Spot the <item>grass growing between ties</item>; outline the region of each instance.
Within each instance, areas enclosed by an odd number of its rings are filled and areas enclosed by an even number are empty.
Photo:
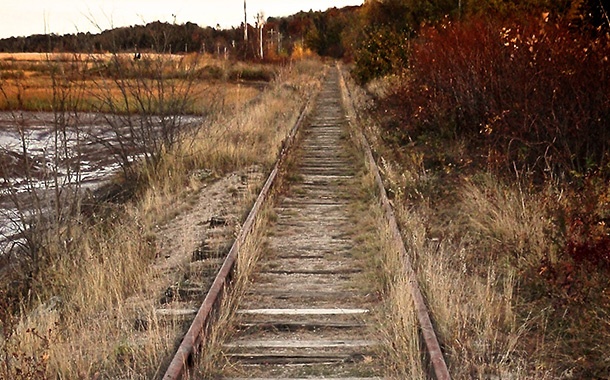
[[[374,292],[381,301],[374,313],[376,321],[376,335],[381,337],[380,357],[382,361],[383,377],[394,378],[426,379],[426,372],[416,312],[411,294],[410,283],[403,268],[403,262],[380,204],[376,182],[365,161],[359,137],[360,133],[350,129],[343,141],[356,167],[353,180],[349,181],[346,187],[351,194],[345,196],[350,200],[350,212],[352,220],[357,221],[352,225],[356,244],[354,248],[355,256],[365,263],[362,282],[367,289]],[[348,116],[354,118],[348,105]],[[343,102],[353,102],[350,97]],[[355,123],[351,128],[359,128]]]
[[[378,335],[382,338],[380,354],[385,377],[392,378],[426,379],[418,322],[408,279],[404,270],[401,258],[379,204],[375,181],[368,172],[359,172],[360,191],[352,206],[353,219],[358,221],[353,228],[357,231],[357,246],[356,251],[364,257],[368,268],[365,274],[368,289],[373,289],[382,301],[375,313],[377,321]]]
[[[247,89],[241,94],[233,95],[238,85],[217,83],[220,89],[214,102],[232,98],[221,107],[213,107],[201,126],[179,134],[170,146],[163,144],[155,152],[157,159],[129,164],[129,171],[118,175],[113,181],[118,188],[130,188],[131,198],[123,203],[93,203],[88,197],[77,203],[84,213],[68,213],[35,235],[35,255],[27,255],[28,261],[19,259],[18,255],[2,257],[4,267],[0,273],[0,292],[4,303],[0,308],[0,378],[15,379],[71,378],[97,378],[145,379],[159,377],[163,365],[172,353],[182,328],[180,324],[161,321],[155,314],[157,294],[151,300],[152,285],[161,274],[151,266],[159,251],[155,227],[169,221],[212,181],[236,170],[256,166],[265,172],[274,161],[283,140],[294,123],[304,99],[319,83],[320,63],[294,61],[289,67],[265,69],[276,73],[255,102]],[[245,210],[250,206],[248,197],[240,206]],[[37,260],[35,272],[31,266],[33,258]],[[194,92],[184,99],[190,101]]]
[[[236,314],[240,300],[244,297],[251,283],[251,276],[264,250],[264,235],[269,223],[273,218],[274,212],[271,205],[261,210],[253,228],[253,232],[248,238],[240,251],[236,264],[236,270],[232,281],[221,301],[220,313],[214,319],[209,329],[204,349],[196,364],[193,376],[203,379],[214,379],[222,376],[228,360],[224,355],[222,346],[227,340],[234,333]]]
[[[289,183],[295,179],[289,174],[294,172],[296,156],[293,148],[292,155],[285,160],[275,181],[269,199],[264,208],[260,210],[252,231],[241,251],[237,261],[235,274],[226,294],[222,298],[220,310],[220,314],[216,316],[209,326],[208,338],[202,354],[198,359],[194,370],[193,377],[207,379],[213,379],[235,375],[235,371],[225,354],[223,346],[236,332],[236,325],[238,321],[237,311],[240,303],[245,296],[252,282],[252,276],[258,268],[259,261],[267,248],[266,234],[270,233],[270,227],[277,222],[277,215],[274,205],[278,194],[284,192]],[[302,135],[298,133],[292,146],[297,146]],[[319,69],[327,70],[320,65]],[[294,125],[294,119],[290,126]]]

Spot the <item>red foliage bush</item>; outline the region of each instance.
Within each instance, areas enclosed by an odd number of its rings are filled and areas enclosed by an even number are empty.
[[[565,211],[567,219],[565,235],[566,237],[565,252],[577,263],[585,261],[610,269],[610,188],[605,181],[601,181],[594,177],[585,178],[585,183],[577,194],[570,197],[573,201],[568,204]]]
[[[566,244],[566,251],[576,262],[589,261],[595,264],[610,268],[610,237],[607,232],[608,228],[603,222],[589,223],[580,219],[576,219],[570,227],[569,241]]]
[[[409,134],[434,131],[445,135],[458,136],[487,149],[497,162],[511,169],[514,164],[539,173],[544,171],[584,173],[588,170],[601,169],[610,172],[608,149],[610,145],[610,38],[606,36],[594,38],[572,30],[568,27],[533,18],[523,21],[503,21],[475,18],[462,22],[447,21],[437,26],[423,27],[410,55],[411,77],[387,99],[398,109]]]

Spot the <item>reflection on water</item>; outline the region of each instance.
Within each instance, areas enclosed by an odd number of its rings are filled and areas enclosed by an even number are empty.
[[[16,204],[21,208],[27,208],[22,205],[33,192],[43,198],[48,197],[54,189],[75,187],[92,189],[98,187],[120,168],[119,152],[123,155],[122,160],[134,161],[141,156],[133,127],[143,122],[137,116],[132,117],[104,114],[85,113],[76,115],[35,112],[0,112],[0,208],[0,242],[17,233],[22,224]],[[172,118],[171,122],[185,129],[203,123],[203,116],[177,116]],[[168,120],[153,116],[145,119],[150,125],[161,124]],[[0,245],[0,253],[5,248]],[[129,123],[132,128],[126,128]]]

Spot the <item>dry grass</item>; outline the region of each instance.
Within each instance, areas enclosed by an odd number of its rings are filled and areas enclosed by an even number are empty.
[[[242,247],[237,258],[234,277],[231,285],[221,300],[220,314],[214,318],[206,336],[205,345],[193,371],[192,378],[201,379],[215,379],[222,375],[228,362],[222,351],[222,346],[234,332],[235,320],[240,300],[245,296],[251,281],[251,276],[264,250],[264,234],[273,213],[271,206],[261,209],[251,233]]]
[[[57,93],[54,94],[54,80],[48,76],[27,72],[21,74],[15,78],[6,79],[7,73],[5,71],[0,79],[0,109],[7,110],[16,109],[32,111],[53,111]],[[237,83],[196,81],[192,88],[192,101],[187,110],[191,114],[206,114],[216,112],[219,108],[234,109],[256,98],[261,92],[258,88]],[[111,111],[107,103],[120,104],[123,100],[122,88],[132,86],[129,81],[119,83],[110,79],[89,79],[72,81],[65,84],[64,91],[72,91],[68,106],[75,107],[77,111],[107,112]],[[135,98],[130,94],[129,103],[136,104]],[[153,88],[152,96],[158,97],[158,90]],[[125,108],[119,111],[126,112]],[[171,80],[167,82],[171,85]]]
[[[378,293],[383,302],[375,311],[378,324],[375,328],[383,343],[380,354],[382,358],[386,376],[390,378],[401,378],[422,379],[426,378],[421,353],[419,332],[408,280],[402,270],[401,260],[391,239],[389,229],[385,224],[381,209],[377,203],[374,180],[362,165],[358,179],[354,180],[350,191],[354,191],[356,195],[350,207],[352,216],[357,222],[353,227],[356,234],[357,246],[355,253],[366,262],[367,269],[363,275],[363,286]],[[260,241],[265,231],[264,224],[257,232],[241,257],[238,267],[242,268],[230,295],[223,300],[223,312],[213,326],[203,355],[200,359],[194,377],[199,378],[217,378],[227,373],[231,373],[227,359],[222,356],[221,346],[234,332],[235,310],[247,287],[251,271],[255,266],[263,247],[252,242]],[[358,144],[347,136],[346,143],[354,155],[360,158],[361,152],[356,148]],[[268,210],[262,221],[273,221],[273,212]],[[291,181],[289,170],[284,181]],[[295,163],[290,161],[288,166]]]
[[[561,191],[558,183],[547,183],[543,189],[516,184],[508,185],[488,175],[463,185],[459,208],[465,215],[469,215],[466,226],[473,236],[470,252],[478,256],[486,255],[490,265],[496,272],[496,277],[514,273],[515,282],[512,311],[522,331],[515,343],[515,347],[527,361],[528,370],[523,377],[602,378],[608,375],[607,355],[609,331],[604,321],[607,317],[608,298],[604,290],[608,283],[607,274],[601,256],[598,261],[589,262],[587,257],[581,258],[569,256],[572,252],[564,250],[565,240],[571,238],[569,234],[562,235],[560,224],[564,209],[572,207],[576,199],[565,191]],[[590,234],[588,244],[595,248],[595,236]],[[468,263],[476,262],[475,257],[466,257],[464,261]],[[581,214],[583,218],[595,218],[596,214]],[[540,372],[533,372],[534,365]]]
[[[452,220],[440,227],[428,194],[420,192],[421,198],[417,205],[395,203],[405,243],[412,259],[447,358],[451,374],[455,379],[488,378],[495,375],[504,378],[544,378],[544,365],[532,361],[524,351],[525,335],[533,325],[543,323],[544,314],[532,314],[523,319],[517,311],[519,278],[518,261],[533,258],[529,249],[545,249],[541,245],[548,242],[540,234],[545,226],[537,208],[523,208],[524,199],[492,182],[494,187],[479,187],[471,183],[464,186]],[[397,194],[404,193],[404,188],[413,187],[413,180],[429,181],[426,174],[417,167],[400,166],[402,172],[386,166],[385,174]],[[522,254],[513,258],[504,254],[508,245]],[[430,236],[430,230],[443,231],[442,237]],[[524,224],[542,220],[543,223]],[[541,344],[527,340],[528,344]]]
[[[490,252],[486,260],[493,261],[505,259],[510,266],[519,269],[535,266],[546,260],[553,263],[557,262],[557,257],[549,248],[549,237],[548,232],[553,229],[552,221],[545,209],[545,205],[540,198],[518,187],[507,185],[490,175],[480,175],[474,180],[465,182],[460,191],[460,197],[462,201],[460,205],[463,215],[467,215],[468,224],[473,232],[483,238],[478,244],[481,248]],[[509,253],[508,257],[502,257],[505,253]]]
[[[228,129],[217,132],[203,147],[198,157],[218,165],[211,168],[215,171],[225,171],[245,161],[255,162],[269,168],[275,161],[277,153],[268,150],[265,145],[270,144],[276,146],[282,142],[277,136],[284,136],[290,131],[284,128],[280,134],[269,134],[265,127],[269,124],[268,115],[278,122],[275,126],[292,127],[296,121],[297,114],[290,115],[285,112],[287,104],[292,109],[299,106],[299,102],[295,102],[294,95],[304,91],[309,94],[315,94],[320,85],[320,76],[312,74],[325,71],[317,61],[303,61],[298,63],[299,67],[291,67],[278,73],[278,81],[282,84],[265,96],[254,106],[251,114],[234,118],[227,122]],[[237,306],[247,291],[252,274],[264,249],[264,237],[269,223],[274,221],[275,213],[271,206],[268,206],[261,211],[251,234],[241,250],[236,265],[236,275],[227,294],[222,298],[221,314],[217,316],[210,327],[202,354],[199,358],[193,374],[193,378],[213,379],[232,371],[222,352],[222,346],[234,332]],[[274,186],[275,192],[282,191],[285,179],[278,177]],[[244,126],[255,126],[246,130]],[[276,194],[272,194],[271,204]]]
[[[354,220],[358,221],[354,227],[357,232],[357,249],[368,263],[366,276],[369,289],[374,289],[383,301],[375,312],[378,332],[383,342],[381,354],[385,371],[384,375],[391,378],[426,379],[416,311],[412,297],[409,282],[404,271],[401,258],[379,204],[377,196],[374,190],[376,186],[372,175],[363,173],[360,181],[361,187],[359,199],[353,206]]]
[[[355,162],[361,162],[358,174],[352,184],[352,191],[356,191],[356,196],[351,206],[353,220],[357,221],[353,227],[356,237],[356,252],[367,261],[365,274],[366,278],[363,282],[367,284],[367,289],[371,289],[378,293],[382,302],[375,314],[377,321],[378,334],[382,337],[381,355],[386,378],[398,378],[421,379],[426,378],[418,324],[414,302],[411,295],[411,288],[403,266],[403,261],[380,204],[377,186],[373,175],[365,162],[361,141],[362,131],[351,130],[349,138],[345,140],[349,151],[351,151]],[[357,93],[351,92],[352,97],[347,96],[345,82],[342,81],[343,96],[348,116],[353,120],[357,120],[352,102],[358,102]],[[361,128],[360,123],[353,122],[351,128]]]
[[[521,378],[522,360],[515,352],[525,326],[518,323],[513,308],[516,281],[514,272],[501,270],[489,262],[475,267],[465,259],[470,249],[466,240],[459,243],[449,239],[442,242],[427,237],[425,227],[427,210],[402,209],[398,212],[405,235],[405,242],[415,262],[419,280],[436,324],[439,336],[444,347],[451,374],[455,378],[487,378],[493,375],[512,378]],[[477,273],[486,270],[482,275]]]
[[[116,375],[120,374],[120,368],[109,369],[109,364],[128,359],[122,356],[132,353],[126,351],[130,346],[135,311],[123,304],[129,296],[142,292],[151,273],[146,267],[155,255],[154,247],[145,238],[145,227],[137,223],[125,223],[129,218],[111,223],[104,223],[104,230],[95,227],[79,229],[77,225],[72,227],[71,239],[79,244],[66,251],[52,253],[56,256],[53,267],[44,272],[39,280],[44,289],[37,290],[37,296],[47,301],[36,308],[34,312],[25,311],[8,343],[14,352],[26,353],[26,357],[40,356],[45,358],[42,376],[56,374],[67,378],[90,377],[99,371]],[[152,329],[148,332],[158,341],[167,338],[163,344],[167,347],[171,342],[169,333]],[[9,373],[16,378],[28,378],[18,376],[19,363],[12,362],[9,366]],[[61,242],[49,242],[48,249],[62,249]],[[33,329],[42,333],[45,340],[27,332]],[[152,314],[152,304],[148,312]],[[147,350],[151,347],[140,347]],[[145,365],[138,361],[137,365]]]
[[[570,209],[577,198],[571,197],[555,183],[545,184],[541,189],[520,178],[509,184],[485,172],[464,169],[457,159],[448,158],[464,148],[459,145],[417,149],[416,143],[406,149],[389,151],[387,140],[376,139],[376,146],[387,186],[393,195],[405,242],[409,250],[447,357],[451,374],[454,379],[495,378],[527,379],[603,377],[607,375],[608,328],[604,321],[608,300],[603,290],[608,283],[603,268],[570,258],[563,249],[565,236],[559,222],[568,218],[561,209]],[[384,136],[374,127],[375,121],[368,121],[369,133]]]
[[[427,168],[429,152],[410,149],[391,151],[380,136],[389,137],[379,131],[377,121],[367,118],[364,123],[382,169],[385,182],[392,197],[405,243],[429,307],[453,378],[457,379],[520,378],[550,378],[549,365],[532,352],[549,348],[543,334],[537,336],[541,339],[532,338],[531,330],[545,327],[545,312],[522,313],[520,287],[521,264],[528,260],[535,261],[548,251],[549,239],[545,234],[549,221],[537,200],[524,192],[499,183],[490,176],[481,176],[469,181],[457,181],[450,176],[456,170],[446,163],[439,174]],[[363,109],[367,98],[363,92],[353,88],[359,107]],[[408,355],[413,348],[403,346],[401,355]],[[461,148],[457,146],[450,149],[444,148],[446,154],[452,149],[457,153]],[[378,83],[375,88],[383,92],[383,85]]]
[[[214,176],[222,175],[246,166],[257,165],[268,168],[275,162],[279,147],[298,117],[298,111],[303,102],[303,98],[314,92],[319,83],[319,76],[309,66],[309,62],[298,63],[299,67],[291,67],[284,69],[273,87],[259,96],[257,102],[235,102],[241,106],[232,108],[223,108],[225,112],[219,112],[198,130],[196,135],[190,136],[177,145],[173,151],[166,153],[154,172],[145,171],[141,177],[147,178],[151,194],[173,193],[195,179],[199,169],[206,169]],[[160,210],[151,213],[156,216]]]
[[[314,71],[312,63],[297,63],[279,74],[277,81],[254,102],[243,102],[248,93],[236,97],[235,103],[242,106],[226,107],[199,130],[199,134],[177,144],[173,150],[164,152],[160,164],[153,169],[143,167],[140,171],[145,184],[136,201],[99,214],[96,224],[82,218],[55,230],[60,232],[45,239],[48,262],[32,290],[35,301],[24,305],[20,320],[5,317],[0,330],[5,338],[0,345],[0,354],[6,359],[0,369],[0,377],[23,379],[56,377],[61,378],[104,378],[143,379],[158,376],[161,366],[173,349],[179,326],[159,322],[154,314],[155,304],[150,300],[149,285],[158,274],[149,267],[155,255],[153,227],[171,218],[202,185],[199,176],[201,170],[211,170],[216,177],[236,169],[254,165],[268,166],[274,160],[284,137],[294,121],[304,97],[318,83],[320,70]],[[147,331],[134,332],[134,321],[140,318],[150,321]],[[235,85],[236,93],[244,89]]]
[[[70,91],[72,103],[68,106],[75,111],[117,112],[114,108],[110,109],[108,103],[121,104],[124,100],[124,88],[137,88],[146,82],[141,78],[133,77],[143,69],[147,74],[162,75],[166,78],[164,90],[159,89],[155,80],[151,78],[150,89],[152,98],[158,98],[161,91],[180,86],[183,81],[188,80],[192,93],[191,100],[187,112],[195,114],[205,114],[217,111],[218,107],[237,108],[243,102],[250,101],[260,94],[261,84],[254,86],[237,83],[237,79],[256,80],[259,74],[271,80],[275,71],[272,67],[262,65],[250,66],[239,63],[211,58],[210,56],[193,54],[187,56],[175,55],[148,54],[140,61],[133,61],[130,54],[100,54],[0,53],[0,91],[0,109],[8,110],[13,109],[36,111],[51,111],[55,109],[58,93]],[[200,73],[210,68],[220,75],[216,77],[207,77]],[[137,103],[136,94],[127,91],[128,100],[132,105]],[[125,112],[134,112],[122,106],[118,111]]]
[[[401,212],[406,238],[413,240],[413,254],[448,352],[452,357],[455,378],[499,377],[524,378],[609,378],[608,343],[610,335],[608,279],[610,275],[610,240],[608,196],[608,94],[607,36],[602,33],[581,33],[566,21],[540,21],[539,15],[515,15],[510,17],[476,16],[444,21],[423,27],[409,49],[409,66],[399,81],[380,80],[369,87],[378,97],[373,108],[370,135],[380,137],[376,142],[380,162],[385,162],[387,183]]]

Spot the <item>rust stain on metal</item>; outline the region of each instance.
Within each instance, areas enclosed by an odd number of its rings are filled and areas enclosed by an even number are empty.
[[[220,298],[223,291],[228,283],[241,247],[245,242],[252,230],[261,208],[268,198],[281,166],[285,160],[289,151],[293,144],[297,133],[304,119],[310,104],[309,99],[301,109],[300,115],[284,142],[277,161],[258,196],[238,236],[232,246],[194,319],[163,377],[164,380],[177,380],[183,377],[187,368],[193,361],[193,355],[199,351],[204,338],[205,328],[215,304]]]
[[[366,138],[363,133],[359,133],[361,141],[370,169],[373,173],[380,195],[380,201],[383,208],[386,220],[389,225],[392,232],[392,236],[398,247],[402,258],[403,266],[410,284],[411,292],[417,311],[418,320],[436,379],[441,380],[450,380],[451,378],[436,334],[433,327],[425,301],[418,284],[417,278],[407,253],[397,221],[392,207],[390,203],[378,168],[370,146]],[[341,86],[345,95],[348,96],[348,90],[342,75],[341,77]],[[355,111],[352,104],[347,101],[346,107],[351,108],[351,114],[355,116]]]
[[[362,156],[349,148],[352,144],[342,105],[338,71],[333,70],[326,78],[303,128],[286,183],[274,206],[274,222],[262,237],[265,247],[248,292],[241,300],[235,321],[235,332],[222,347],[220,354],[227,360],[217,364],[224,378],[294,379],[313,378],[346,379],[345,375],[368,379],[384,372],[383,358],[379,353],[383,340],[377,336],[376,317],[380,304],[363,281],[367,260],[356,252],[358,231],[354,228],[355,218],[350,208],[358,193],[351,190],[361,184],[359,172]]]

